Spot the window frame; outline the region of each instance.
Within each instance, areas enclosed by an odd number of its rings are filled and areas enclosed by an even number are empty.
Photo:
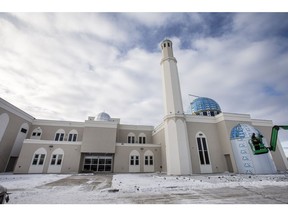
[[[196,142],[198,151],[199,161],[200,165],[211,165],[211,161],[209,152],[207,139],[205,135],[201,132],[196,135]]]

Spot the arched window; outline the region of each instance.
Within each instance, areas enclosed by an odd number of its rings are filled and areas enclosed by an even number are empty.
[[[128,134],[128,143],[135,143],[135,134],[131,132]]]
[[[30,167],[28,173],[42,173],[43,171],[44,166],[47,153],[47,151],[43,148],[39,148],[34,152]]]
[[[210,163],[208,148],[206,138],[204,134],[200,132],[196,135],[196,138],[197,142],[199,157],[201,166],[202,165],[209,165]]]
[[[58,131],[56,132],[54,140],[57,141],[63,141],[64,140],[65,132],[63,129],[58,129],[60,130],[56,130]]]
[[[140,172],[140,155],[138,151],[137,150],[133,150],[133,152],[132,150],[129,156],[129,172]]]
[[[39,139],[40,141],[42,133],[42,129],[39,127],[37,128],[36,128],[32,131],[31,138],[32,139]]]
[[[51,157],[50,165],[58,165],[56,166],[62,165],[63,155],[64,157],[64,151],[60,148],[58,148],[54,150]]]
[[[147,150],[146,152],[145,150],[144,157],[144,172],[154,172],[154,155],[152,151],[151,150]]]
[[[146,135],[144,133],[140,133],[138,139],[139,143],[141,144],[145,144],[146,142]]]
[[[77,130],[74,129],[70,131],[68,135],[68,141],[72,142],[76,142],[77,140],[78,133]]]

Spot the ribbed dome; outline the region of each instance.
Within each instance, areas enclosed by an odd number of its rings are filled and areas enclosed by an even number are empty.
[[[104,112],[100,112],[102,113],[99,113],[97,117],[97,121],[110,121],[111,119],[110,115]]]
[[[198,98],[191,102],[190,105],[190,106],[192,113],[193,114],[207,116],[214,116],[222,112],[220,107],[217,102],[216,102],[212,99],[204,97],[198,97]]]

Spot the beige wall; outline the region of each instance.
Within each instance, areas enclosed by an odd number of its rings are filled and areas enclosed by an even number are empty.
[[[80,157],[80,145],[66,144],[53,144],[53,148],[48,147],[52,144],[49,144],[30,143],[29,140],[26,140],[22,147],[22,151],[21,152],[15,168],[14,173],[28,173],[34,154],[36,150],[43,147],[47,152],[47,154],[45,158],[43,173],[47,173],[48,168],[51,158],[52,153],[54,149],[59,148],[63,149],[64,153],[64,157],[62,162],[62,166],[61,173],[78,173],[79,169]]]
[[[113,153],[115,152],[116,138],[116,128],[96,127],[85,127],[84,129],[83,136],[83,140],[81,148],[81,152],[86,153],[84,152],[99,153]]]
[[[70,127],[58,125],[54,125],[48,126],[50,125],[45,125],[33,124],[31,128],[27,137],[29,140],[33,131],[33,130],[39,127],[42,129],[42,133],[41,140],[54,140],[57,130],[62,129],[65,131],[65,136],[66,140],[68,139],[68,135],[71,130],[76,130],[78,134],[77,139],[77,141],[82,141],[83,137],[83,132],[84,128],[82,127],[74,127],[72,126]]]
[[[22,124],[27,123],[30,129],[33,118],[34,117],[27,116],[24,120],[24,118],[9,111],[5,109],[0,106],[0,115],[4,113],[8,114],[9,117],[9,121],[7,127],[0,143],[0,172],[4,172],[8,163],[10,155],[12,149],[18,133]],[[15,111],[13,112],[17,112],[17,110]],[[27,134],[29,131],[28,129]]]
[[[165,133],[163,125],[160,125],[158,129],[157,128],[153,134],[152,141],[152,143],[156,144],[160,144],[161,145],[161,149],[162,166],[162,170],[160,171],[167,172],[167,167],[166,156],[166,152],[165,137]]]
[[[160,166],[162,165],[161,161],[161,151],[160,146],[154,147],[145,147],[145,144],[141,145],[135,144],[137,145],[130,144],[132,145],[125,145],[121,146],[117,145],[114,160],[114,172],[122,172],[126,173],[129,172],[129,159],[130,153],[134,150],[138,151],[140,155],[140,172],[144,172],[144,154],[147,150],[151,150],[153,152],[154,156],[154,166],[155,172],[161,171]]]
[[[123,129],[119,128],[117,131],[117,135],[116,140],[117,143],[128,143],[128,134],[130,133],[134,133],[135,135],[135,142],[138,143],[139,141],[138,139],[140,134],[143,133],[145,134],[146,138],[146,143],[152,143],[152,130],[154,129],[148,130],[150,131],[145,130],[141,130],[141,128],[137,129]],[[136,125],[135,127],[137,127]]]
[[[212,172],[223,172],[227,170],[226,164],[225,163],[224,156],[217,131],[217,125],[212,123],[199,123],[187,122],[188,137],[190,145],[191,156],[192,160],[192,167],[193,173],[201,173],[200,168],[200,163],[198,149],[196,139],[196,135],[200,132],[204,134],[206,138],[206,140],[208,147],[210,162],[212,166]],[[206,118],[210,118],[212,117],[208,117]]]

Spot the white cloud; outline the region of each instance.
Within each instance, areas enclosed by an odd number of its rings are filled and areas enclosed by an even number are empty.
[[[251,28],[264,21],[256,20],[254,25],[246,22],[256,15],[235,14],[234,28],[217,37],[197,35],[197,24],[205,25],[205,20],[200,14],[162,14],[156,13],[138,14],[134,13],[124,14],[61,13],[51,14],[42,14],[18,13],[11,15],[1,14],[0,19],[0,53],[0,72],[1,76],[0,93],[2,97],[37,118],[74,120],[81,121],[104,110],[113,117],[120,118],[123,123],[146,124],[158,124],[163,117],[161,70],[160,64],[161,56],[159,42],[162,38],[157,38],[148,42],[159,47],[157,51],[152,52],[145,48],[148,39],[143,37],[143,29],[139,29],[139,23],[151,31],[151,38],[168,33],[159,34],[159,29],[163,30],[176,24],[191,31],[189,28],[195,28],[195,35],[187,34],[179,36],[170,29],[171,38],[178,63],[184,108],[186,110],[190,99],[188,94],[192,94],[209,97],[217,101],[224,112],[250,113],[252,118],[272,119],[276,122],[288,122],[285,111],[287,107],[287,52],[284,45],[285,39],[275,36],[266,38],[263,34],[261,38],[257,35],[257,28]],[[183,48],[182,44],[183,40],[190,41],[192,49]],[[189,17],[189,22],[183,21],[183,17]],[[244,35],[248,33],[253,35],[252,39]],[[271,28],[266,27],[265,33]]]

